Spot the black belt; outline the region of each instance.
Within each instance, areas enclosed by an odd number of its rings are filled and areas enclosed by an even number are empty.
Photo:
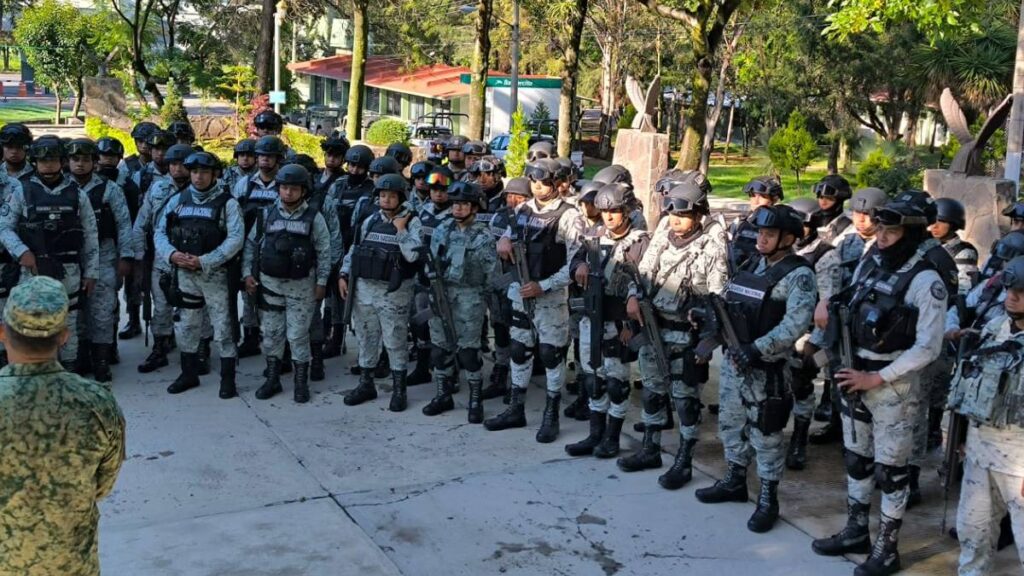
[[[874,372],[879,371],[892,363],[892,360],[876,360],[866,359],[858,356],[854,358],[854,368],[861,371]]]

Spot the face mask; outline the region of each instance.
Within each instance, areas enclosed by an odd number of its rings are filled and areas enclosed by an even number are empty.
[[[365,174],[349,174],[347,178],[350,185],[355,186],[359,186],[365,181],[369,174],[363,173]]]

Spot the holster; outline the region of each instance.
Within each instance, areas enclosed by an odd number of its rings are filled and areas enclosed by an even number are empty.
[[[763,434],[768,435],[780,432],[786,427],[793,404],[793,395],[786,387],[784,379],[785,361],[766,364],[766,399],[758,403],[758,415],[756,426]]]
[[[698,363],[696,357],[694,347],[691,346],[685,349],[682,356],[683,363],[682,382],[688,386],[695,387],[708,381],[709,375],[709,362]]]

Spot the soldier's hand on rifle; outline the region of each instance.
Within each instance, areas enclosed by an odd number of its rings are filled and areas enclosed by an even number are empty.
[[[117,269],[117,273],[120,278],[124,278],[130,276],[132,272],[132,263],[127,259],[121,258],[118,262]]]
[[[585,263],[581,263],[576,269],[574,273],[574,279],[577,284],[586,290],[588,284],[589,274],[590,273],[589,266]]]
[[[506,237],[501,237],[497,243],[497,253],[500,258],[509,261],[513,261],[513,248],[512,241]]]
[[[819,301],[814,310],[813,321],[816,327],[823,330],[827,327],[828,321],[828,306],[825,300]]]
[[[34,254],[30,250],[26,250],[21,256],[19,260],[20,265],[30,270],[33,275],[37,275],[38,273],[37,265],[36,260]]]
[[[91,295],[95,288],[96,279],[92,278],[82,278],[82,289],[85,295],[87,296]]]
[[[703,338],[698,343],[694,349],[694,353],[696,361],[701,364],[708,363],[712,357],[714,350],[718,347],[719,343],[712,338]]]
[[[880,386],[885,383],[877,372],[866,372],[855,370],[848,368],[840,369],[836,374],[838,386],[844,389],[846,393],[871,390]]]
[[[624,345],[628,345],[629,341],[633,338],[634,334],[632,330],[628,326],[624,326],[621,331],[619,336],[620,342]]]
[[[644,326],[643,319],[638,299],[636,296],[632,296],[627,299],[626,309],[627,316],[641,325],[639,326]]]
[[[250,275],[245,277],[244,282],[244,288],[247,294],[251,295],[255,295],[259,284],[253,276]]]
[[[316,285],[314,295],[316,301],[321,301],[325,299],[326,293],[326,286]]]
[[[730,355],[734,363],[741,369],[747,369],[755,362],[761,358],[761,355],[753,343],[742,344],[737,348],[729,348]]]
[[[980,334],[979,330],[968,328],[957,330],[951,330],[945,334],[945,339],[953,341],[958,341],[965,337],[965,336],[972,335],[976,336]]]
[[[534,281],[535,282],[530,282],[520,288],[520,296],[525,299],[528,298],[535,298],[543,294],[543,291],[540,286],[539,283]]]
[[[345,299],[348,297],[348,287],[347,278],[341,277],[338,281],[338,289],[340,298]]]

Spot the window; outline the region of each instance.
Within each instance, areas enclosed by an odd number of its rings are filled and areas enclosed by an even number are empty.
[[[392,116],[401,116],[401,94],[393,91],[386,91],[386,107],[385,114]]]
[[[377,88],[369,87],[365,87],[364,94],[364,110],[376,113],[379,113],[380,109],[380,90]]]
[[[311,100],[315,104],[322,104],[324,101],[324,91],[323,93],[324,78],[317,76],[312,76]]]
[[[411,96],[410,99],[410,117],[414,120],[424,114],[424,98],[421,96]]]
[[[451,100],[435,100],[435,109],[440,111],[444,111],[451,112]]]

